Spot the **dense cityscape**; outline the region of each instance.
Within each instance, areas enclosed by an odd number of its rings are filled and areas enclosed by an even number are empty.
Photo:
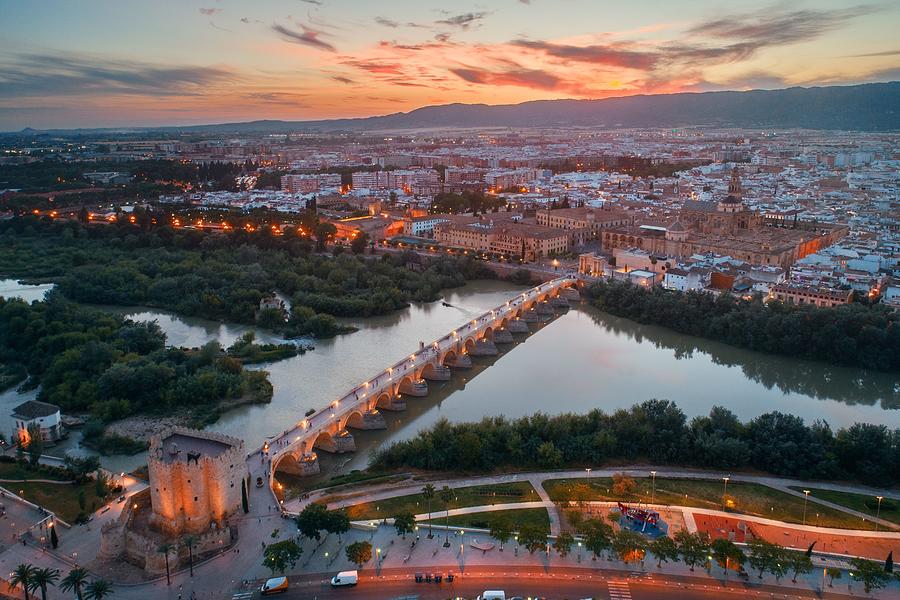
[[[633,7],[578,6],[578,14],[617,17],[622,27],[587,25],[539,0],[500,3],[458,12],[441,6],[401,7],[390,1],[337,8],[338,1],[262,2],[256,14],[238,1],[178,8],[122,7],[20,6],[0,0],[0,56],[0,359],[0,597],[43,600],[320,598],[594,599],[731,598],[749,594],[788,598],[900,598],[893,553],[900,545],[900,94],[892,36],[900,14],[890,6],[755,6],[738,13],[710,1],[684,7],[654,2],[653,19]],[[104,20],[121,25],[109,40],[90,38]],[[136,45],[119,57],[111,44],[130,32]],[[142,33],[163,22],[173,28],[150,41]],[[88,41],[72,47],[68,23]]]

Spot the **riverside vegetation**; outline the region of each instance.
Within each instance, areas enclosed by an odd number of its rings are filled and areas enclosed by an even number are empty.
[[[587,297],[593,305],[603,311],[641,323],[663,326],[684,334],[702,337],[751,350],[880,371],[900,371],[900,316],[882,304],[870,306],[860,302],[830,308],[787,304],[777,301],[764,302],[759,295],[750,300],[743,300],[728,294],[714,295],[702,291],[676,292],[657,287],[647,290],[626,282],[600,281],[587,288]]]
[[[452,423],[444,419],[408,440],[398,441],[375,453],[370,468],[379,471],[410,468],[438,471],[467,471],[490,472],[500,468],[549,469],[580,465],[596,466],[617,461],[648,460],[655,464],[691,465],[723,469],[751,468],[782,476],[810,479],[854,479],[883,488],[900,482],[900,430],[891,430],[883,425],[858,423],[835,432],[823,420],[807,425],[800,417],[772,411],[744,423],[726,408],[714,407],[708,415],[687,421],[685,414],[671,401],[651,400],[610,414],[595,409],[586,414],[534,415],[513,420],[500,416],[483,418],[480,422]]]

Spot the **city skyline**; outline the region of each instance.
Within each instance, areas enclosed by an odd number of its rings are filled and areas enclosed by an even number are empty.
[[[848,84],[899,79],[899,50],[890,41],[900,19],[900,7],[884,4],[808,3],[749,3],[739,10],[714,2],[696,2],[686,6],[651,1],[640,6],[594,2],[526,0],[465,4],[449,10],[436,3],[377,2],[362,6],[336,0],[293,0],[250,7],[236,2],[205,0],[165,8],[107,2],[22,4],[0,1],[0,19],[4,42],[0,43],[0,131],[24,128],[179,125],[262,119],[307,120],[378,115],[455,102],[498,104],[557,98],[597,98],[641,94]]]

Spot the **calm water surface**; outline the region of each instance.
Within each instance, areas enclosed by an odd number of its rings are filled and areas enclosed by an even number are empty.
[[[364,468],[370,450],[385,442],[407,438],[443,417],[457,421],[474,420],[490,414],[514,417],[535,413],[584,412],[597,407],[610,412],[653,397],[674,400],[689,417],[706,413],[716,404],[728,407],[745,420],[774,409],[795,414],[809,421],[822,418],[836,428],[862,420],[900,428],[900,375],[871,373],[745,351],[611,316],[582,304],[541,327],[496,358],[477,359],[473,370],[455,373],[452,382],[432,383],[428,398],[408,398],[406,412],[388,414],[389,430],[376,432],[354,432],[359,451],[346,457],[326,458],[324,467]],[[262,367],[269,371],[275,391],[271,404],[245,407],[229,412],[210,429],[242,437],[250,449],[299,420],[308,409],[324,406],[351,388],[417,348],[420,341],[429,342],[514,295],[520,288],[501,282],[476,282],[444,294],[452,308],[436,303],[415,305],[388,316],[346,321],[360,327],[358,332],[316,342],[316,351]],[[197,346],[216,338],[226,347],[249,328],[177,316],[162,311],[114,308],[116,312],[140,320],[157,319],[172,345]],[[0,396],[0,426],[5,433],[11,429],[10,409],[24,397],[10,390]],[[140,457],[104,457],[112,469],[130,468],[144,460]],[[76,447],[76,435],[65,446]]]

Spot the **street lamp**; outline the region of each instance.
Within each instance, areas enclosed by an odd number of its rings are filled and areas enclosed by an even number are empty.
[[[810,492],[810,490],[803,490],[804,495],[804,499],[803,516],[802,523],[805,527],[806,512],[807,508],[807,503]]]
[[[727,484],[730,478],[730,476],[724,476],[723,479],[724,483],[722,499],[722,509],[724,512],[725,508],[725,500],[727,493]]]
[[[654,504],[655,496],[655,478],[657,473],[658,472],[654,470],[652,471],[651,472],[652,479],[651,498],[651,505]]]
[[[878,529],[878,524],[879,526],[878,520],[880,517],[880,509],[881,503],[884,497],[882,496],[876,496],[877,502],[878,500],[877,508],[875,524],[875,530],[877,533]]]

